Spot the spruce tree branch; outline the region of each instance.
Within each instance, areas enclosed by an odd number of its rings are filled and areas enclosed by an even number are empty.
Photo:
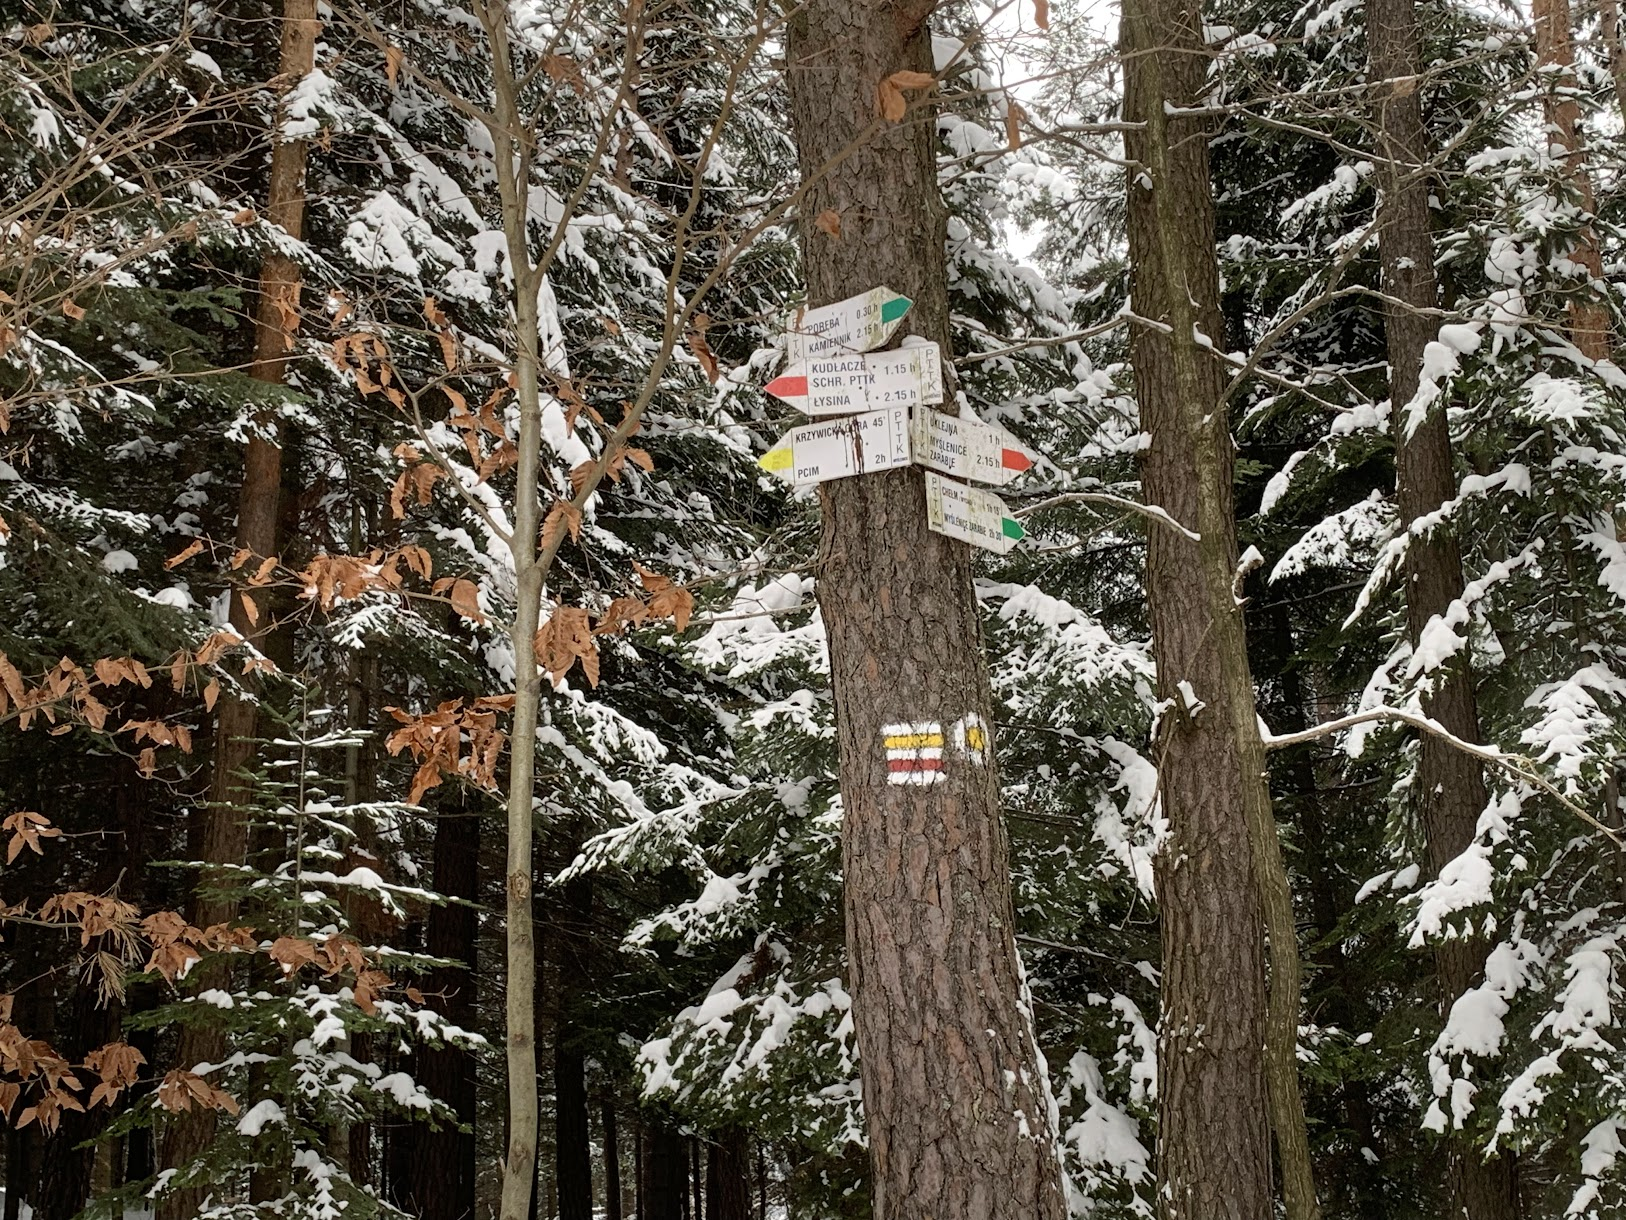
[[[1468,741],[1450,732],[1433,719],[1404,709],[1382,706],[1331,720],[1309,729],[1278,735],[1262,730],[1261,735],[1266,750],[1277,750],[1317,740],[1366,723],[1380,722],[1404,724],[1430,734],[1467,754],[1493,764],[1549,795],[1580,820],[1602,834],[1619,848],[1626,851],[1626,845],[1616,830],[1610,828],[1569,797],[1541,774],[1533,761],[1524,756]]]
[[[1143,517],[1172,530],[1194,542],[1202,540],[1200,534],[1187,528],[1159,506],[1145,504],[1106,492],[1066,492],[1015,510],[1014,514],[1019,520],[1042,510],[1069,503],[1087,503],[1108,505]]]

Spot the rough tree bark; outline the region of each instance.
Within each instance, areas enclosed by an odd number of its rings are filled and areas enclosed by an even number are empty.
[[[1586,165],[1580,135],[1578,105],[1571,92],[1576,86],[1570,0],[1534,0],[1532,11],[1538,64],[1550,72],[1545,108],[1549,140],[1563,149],[1566,170],[1583,210],[1589,214],[1596,212],[1596,197]],[[1607,359],[1611,350],[1607,310],[1595,298],[1588,296],[1572,300],[1568,307],[1569,328],[1575,347],[1590,360]],[[1589,225],[1581,230],[1569,258],[1586,269],[1595,283],[1602,280],[1601,256],[1595,233]]]
[[[258,705],[254,700],[223,696],[216,726],[212,801],[206,815],[200,858],[207,865],[241,864],[247,851],[247,804],[253,797],[241,775],[254,758]],[[238,516],[236,545],[261,558],[277,554],[282,451],[278,416],[273,409],[259,413],[246,450]],[[298,327],[301,272],[297,262],[274,250],[262,262],[251,377],[270,385],[282,385]],[[295,239],[302,237],[309,142],[303,139],[281,140],[283,112],[278,104],[264,217]],[[284,95],[313,69],[315,44],[320,25],[315,0],[284,0],[278,80]],[[205,1149],[214,1135],[215,1113],[199,1108],[171,1117],[165,1132],[161,1161],[166,1168],[182,1167]],[[177,1062],[183,1068],[223,1058],[223,1036],[213,1028],[189,1025],[182,1030]],[[270,627],[270,615],[250,608],[240,591],[233,590],[229,612],[232,625],[245,640],[260,644]],[[158,1220],[183,1220],[196,1214],[210,1188],[202,1184],[173,1191],[158,1202]],[[200,894],[191,917],[202,928],[237,917],[236,901]],[[209,986],[220,971],[207,968],[199,972],[199,987]]]
[[[877,1220],[902,1217],[1057,1220],[1065,1214],[1047,1087],[1023,993],[1013,932],[1008,850],[990,753],[946,755],[941,782],[920,786],[890,783],[883,738],[885,725],[929,725],[951,735],[956,722],[987,728],[991,706],[968,546],[928,531],[921,474],[895,469],[825,484],[818,590],[828,635],[840,751],[845,916]],[[802,241],[810,304],[822,305],[883,284],[915,301],[903,327],[950,350],[945,259],[945,215],[936,178],[934,106],[920,103],[898,124],[877,116],[877,86],[895,71],[933,72],[926,0],[812,0],[790,20],[788,55],[792,117],[804,184]],[[827,209],[841,217],[834,235],[812,224]]]
[[[1436,338],[1438,322],[1423,312],[1439,305],[1430,217],[1425,131],[1415,78],[1420,60],[1415,0],[1366,0],[1370,72],[1376,91],[1380,138],[1379,175],[1382,191],[1379,232],[1383,287],[1394,302],[1384,307],[1399,515],[1407,523],[1433,512],[1457,493],[1443,397],[1413,429],[1407,407],[1418,391],[1425,345]],[[1431,876],[1468,847],[1488,798],[1479,761],[1425,733],[1413,788],[1417,795]],[[1457,540],[1443,527],[1413,540],[1405,560],[1408,630],[1414,642],[1432,618],[1443,613],[1464,591]],[[1452,1214],[1474,1220],[1509,1220],[1519,1214],[1515,1158],[1505,1153],[1487,1160],[1457,1140],[1450,1149]],[[1472,672],[1466,664],[1452,668],[1423,704],[1424,712],[1464,741],[1480,741]],[[1456,939],[1436,944],[1434,954],[1444,1012],[1480,981],[1488,947],[1485,942]]]
[[[451,1106],[468,1132],[443,1124],[433,1131],[418,1123],[410,1132],[411,1150],[406,1174],[410,1197],[401,1204],[422,1220],[470,1220],[476,1209],[475,1146],[476,1060],[468,1051],[450,1046],[418,1048],[414,1076],[425,1089]],[[421,987],[438,1013],[464,1029],[473,1028],[477,920],[474,906],[447,904],[430,909],[424,950],[429,954],[458,961],[461,966],[436,968]],[[478,898],[478,864],[481,820],[477,813],[443,810],[437,823],[434,845],[433,886],[440,893],[473,901]]]
[[[1293,1220],[1319,1216],[1295,1061],[1301,971],[1292,907],[1269,795],[1236,583],[1231,446],[1224,403],[1224,369],[1209,349],[1222,335],[1206,120],[1168,111],[1201,106],[1208,65],[1199,7],[1188,0],[1125,0],[1120,28],[1129,157],[1128,208],[1132,301],[1147,323],[1134,326],[1131,352],[1142,426],[1150,438],[1143,469],[1144,494],[1200,538],[1159,526],[1149,536],[1147,585],[1163,712],[1160,777],[1171,837],[1156,861],[1163,950],[1163,1000],[1159,1045],[1159,1207],[1165,1217],[1262,1219],[1271,1213],[1270,1130],[1276,1131],[1287,1214]],[[1262,926],[1269,928],[1271,988],[1265,992]]]
[[[1424,347],[1437,335],[1437,321],[1419,312],[1439,305],[1429,209],[1428,140],[1415,81],[1420,59],[1415,0],[1366,0],[1367,54],[1376,91],[1382,197],[1378,229],[1386,292],[1396,301],[1384,310],[1384,336],[1389,348],[1389,402],[1395,441],[1395,492],[1402,521],[1415,521],[1458,495],[1443,399],[1413,428],[1406,405],[1417,394]],[[1413,788],[1428,845],[1429,874],[1433,875],[1468,848],[1486,803],[1485,776],[1477,760],[1424,733]],[[1444,528],[1415,539],[1406,553],[1406,625],[1413,641],[1462,594],[1462,561],[1456,539]],[[1458,1140],[1450,1149],[1451,1214],[1471,1220],[1502,1220],[1520,1214],[1514,1158],[1505,1153],[1487,1160]],[[1466,742],[1480,741],[1480,717],[1474,701],[1472,669],[1465,664],[1452,666],[1433,695],[1423,700],[1423,711]],[[1433,947],[1443,1011],[1480,981],[1488,945],[1482,940],[1448,940]]]
[[[602,1143],[605,1189],[605,1220],[622,1220],[625,1208],[623,1193],[621,1166],[621,1147],[619,1139],[615,1099],[611,1096],[604,1100],[601,1111]]]
[[[679,1220],[683,1214],[688,1182],[686,1142],[671,1123],[659,1117],[647,1117],[640,1130],[640,1146],[642,1150],[637,1220]]]
[[[742,1128],[730,1127],[715,1133],[707,1151],[705,1203],[704,1220],[750,1220],[751,1214],[749,1149],[746,1133]]]

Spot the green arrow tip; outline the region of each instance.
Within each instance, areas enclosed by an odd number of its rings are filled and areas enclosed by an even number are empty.
[[[900,320],[907,312],[913,303],[908,297],[896,296],[884,302],[881,309],[881,318],[884,323]]]

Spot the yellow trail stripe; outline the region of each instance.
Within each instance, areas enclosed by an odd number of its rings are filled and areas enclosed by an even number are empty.
[[[943,736],[940,732],[889,736],[884,737],[883,741],[885,749],[916,749],[924,747],[941,747],[943,743]]]

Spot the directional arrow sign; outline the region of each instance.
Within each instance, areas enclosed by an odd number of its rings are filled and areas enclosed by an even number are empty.
[[[912,301],[884,287],[878,287],[867,292],[827,306],[796,311],[790,322],[790,355],[793,363],[804,364],[823,357],[869,351],[882,345],[888,340],[912,305]]]
[[[1008,553],[1025,534],[1023,526],[1012,515],[1002,500],[992,493],[951,480],[933,472],[925,474],[928,526],[934,531],[1001,554]]]
[[[981,421],[964,419],[919,407],[914,414],[912,443],[914,462],[939,471],[985,483],[1004,485],[1034,464],[1021,449],[1015,437],[1004,429]]]
[[[908,465],[910,460],[908,408],[893,408],[790,429],[759,461],[760,467],[797,486]]]
[[[766,385],[765,390],[810,415],[843,414],[884,407],[943,402],[943,389],[940,348],[934,343],[925,343],[891,351],[829,356],[799,364]]]

